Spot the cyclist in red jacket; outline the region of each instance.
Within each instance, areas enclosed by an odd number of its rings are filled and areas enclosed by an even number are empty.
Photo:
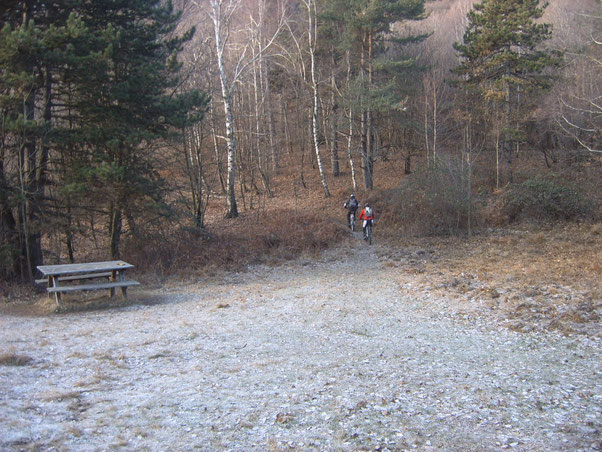
[[[368,224],[369,221],[372,226],[373,224],[374,218],[374,214],[373,210],[367,202],[361,212],[359,218],[360,220],[364,220],[363,223],[363,233],[365,239],[366,237],[366,228]]]

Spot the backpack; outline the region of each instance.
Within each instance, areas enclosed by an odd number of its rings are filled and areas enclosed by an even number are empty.
[[[348,208],[351,210],[357,210],[358,206],[358,202],[357,199],[354,198],[350,200],[348,204]]]
[[[369,218],[373,216],[372,208],[368,207],[366,207],[365,210],[365,216]]]

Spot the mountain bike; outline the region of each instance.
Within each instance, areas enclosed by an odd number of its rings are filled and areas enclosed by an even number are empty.
[[[373,234],[372,231],[373,220],[366,220],[369,222],[366,224],[364,240],[368,242],[369,245],[373,244],[372,243]]]
[[[355,212],[349,212],[349,223],[351,231],[354,232],[355,230]]]

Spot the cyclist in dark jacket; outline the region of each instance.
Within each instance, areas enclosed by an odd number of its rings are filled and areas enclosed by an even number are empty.
[[[344,208],[349,210],[348,214],[347,212],[347,217],[348,227],[351,227],[351,215],[355,219],[356,212],[359,206],[359,204],[354,194],[351,194],[349,200],[344,203]]]

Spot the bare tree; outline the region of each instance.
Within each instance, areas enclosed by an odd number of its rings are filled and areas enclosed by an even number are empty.
[[[312,128],[314,148],[322,184],[326,197],[330,197],[330,194],[323,165],[319,145],[319,124],[318,120],[319,102],[318,82],[317,78],[316,61],[317,27],[315,22],[317,17],[316,6],[315,0],[302,0],[308,12],[308,39],[311,67],[310,69],[313,98],[312,123]]]
[[[602,71],[602,34],[595,35],[595,30],[599,30],[602,22],[602,16],[587,15],[587,18],[594,22],[589,39],[582,52],[567,52],[571,60],[567,75],[573,83],[566,85],[571,87],[558,95],[559,112],[557,122],[563,131],[576,141],[584,149],[593,153],[602,153],[602,88],[600,82]]]
[[[273,43],[282,27],[284,20],[284,14],[281,15],[279,24],[270,38],[265,40],[260,49],[253,54],[249,51],[252,44],[248,42],[244,44],[238,43],[230,39],[234,33],[233,24],[237,12],[243,2],[239,0],[209,0],[205,2],[194,0],[194,3],[212,20],[214,35],[214,42],[216,53],[216,63],[218,67],[222,99],[224,105],[225,125],[225,136],[223,137],[226,142],[228,155],[227,182],[227,218],[234,218],[238,216],[238,210],[235,192],[236,170],[236,146],[234,122],[233,97],[236,88],[242,76]],[[232,60],[232,64],[228,66],[228,58]]]

